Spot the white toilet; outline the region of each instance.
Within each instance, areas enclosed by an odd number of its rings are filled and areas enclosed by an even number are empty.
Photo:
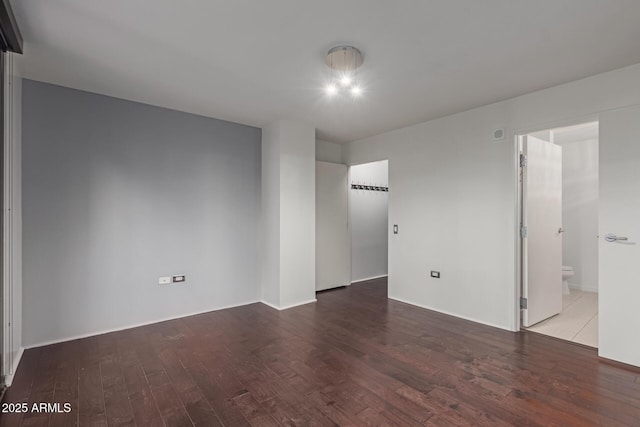
[[[575,275],[572,267],[570,266],[563,265],[562,268],[563,291],[563,294],[568,295],[570,294],[569,285],[568,280]]]

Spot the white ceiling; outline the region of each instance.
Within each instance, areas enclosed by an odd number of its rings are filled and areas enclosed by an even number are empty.
[[[640,62],[640,0],[406,0],[384,1],[360,0],[226,0],[13,0],[13,7],[25,40],[25,55],[18,61],[24,77],[260,127],[281,117],[299,120],[317,127],[319,138],[341,143],[353,140]],[[327,99],[322,91],[327,73],[323,55],[331,46],[344,43],[353,44],[363,51],[365,61],[361,73],[366,92],[361,100]]]

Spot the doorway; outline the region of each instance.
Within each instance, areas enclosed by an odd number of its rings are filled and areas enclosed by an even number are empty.
[[[378,279],[386,278],[388,274],[388,197],[389,193],[388,180],[388,160],[383,160],[349,167],[343,164],[316,161],[316,292],[347,286],[353,283],[369,284]]]
[[[387,277],[388,273],[388,244],[389,234],[388,217],[389,195],[388,160],[379,161],[351,166],[349,170],[349,180],[350,184],[349,197],[350,214],[351,268],[350,283],[364,283],[371,280]]]
[[[543,130],[518,136],[520,221],[521,324],[526,330],[598,348],[598,214],[599,192],[599,122],[594,121],[576,125]]]

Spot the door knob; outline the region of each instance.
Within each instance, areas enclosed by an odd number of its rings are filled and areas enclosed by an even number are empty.
[[[564,233],[565,230],[563,228],[559,228],[558,231],[559,234]]]
[[[610,242],[622,241],[626,241],[629,239],[626,237],[620,237],[612,233],[609,233],[604,236],[605,240],[605,241]]]

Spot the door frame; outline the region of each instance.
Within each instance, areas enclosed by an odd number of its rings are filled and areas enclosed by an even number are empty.
[[[350,253],[351,248],[350,235],[350,219],[349,196],[349,166],[343,163],[338,163],[321,160],[315,160],[316,174],[316,190],[317,190],[318,168],[318,163],[324,163],[332,165],[343,166],[346,170],[346,189],[345,187],[346,195],[346,222],[344,232],[346,232],[346,246],[345,251],[348,253],[344,254],[346,258],[345,263],[345,284],[340,286],[332,287],[318,290],[317,273],[318,266],[317,257],[317,216],[318,212],[317,197],[317,191],[316,193],[316,272],[315,292],[320,292],[350,285],[351,266]]]
[[[520,155],[522,152],[522,137],[528,134],[551,129],[573,126],[601,120],[598,113],[588,115],[545,123],[515,130],[513,143],[514,191],[514,225],[515,269],[515,276],[514,284],[515,288],[513,305],[515,322],[514,331],[527,330],[522,328],[522,310],[520,307],[520,300],[523,294],[524,264],[523,241],[520,232],[520,227],[523,216],[523,203],[522,186],[520,180]]]

